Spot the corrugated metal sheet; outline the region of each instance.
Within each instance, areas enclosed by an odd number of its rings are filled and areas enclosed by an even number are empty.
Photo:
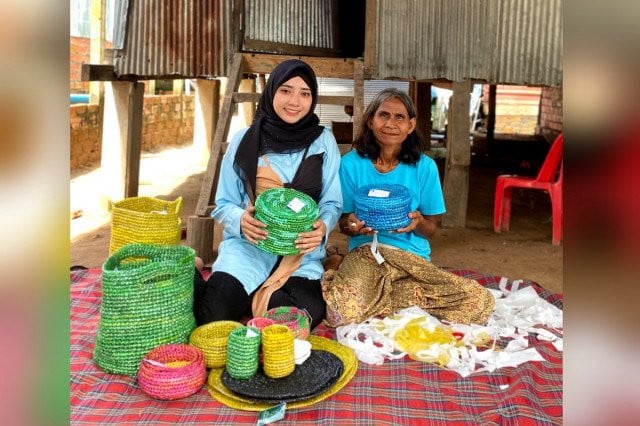
[[[277,52],[279,44],[334,50],[337,49],[336,30],[335,0],[267,0],[255,1],[245,0],[244,6],[245,10],[244,50],[253,50]]]
[[[562,84],[562,27],[561,0],[425,0],[421,1],[401,0],[378,0],[377,7],[376,59],[372,77],[380,79],[391,78],[426,80],[444,79],[455,81],[469,79],[495,83],[558,86]]]
[[[115,52],[114,59],[116,75],[135,75],[139,77],[163,77],[178,76],[188,78],[203,76],[222,76],[226,74],[227,51],[232,0],[213,1],[209,0],[139,0],[130,2],[127,13],[116,15],[115,28],[123,28],[122,19],[126,19],[124,39],[122,49]]]

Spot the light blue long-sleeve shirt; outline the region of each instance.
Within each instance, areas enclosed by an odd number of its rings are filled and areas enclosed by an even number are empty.
[[[250,201],[241,180],[233,169],[234,158],[241,140],[248,129],[242,129],[234,135],[222,160],[215,200],[216,207],[211,215],[223,228],[223,238],[218,249],[218,256],[211,270],[225,272],[237,278],[243,285],[249,295],[268,278],[279,256],[260,250],[241,235],[240,219]],[[334,137],[330,130],[325,128],[322,134],[310,145],[307,156],[325,152],[322,168],[322,189],[319,202],[319,218],[324,221],[328,235],[336,225],[342,210],[342,195],[339,176],[340,154]],[[271,168],[277,173],[282,182],[291,182],[303,157],[303,151],[289,154],[268,153],[267,157]],[[300,268],[291,275],[313,279],[320,279],[324,271],[322,261],[326,254],[325,250],[326,236],[323,243],[313,251],[304,255]],[[258,166],[265,166],[263,159],[259,157]]]

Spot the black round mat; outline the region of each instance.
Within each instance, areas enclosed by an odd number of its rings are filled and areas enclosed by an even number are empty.
[[[312,350],[309,358],[302,365],[297,365],[293,373],[283,378],[276,379],[266,376],[261,366],[252,378],[245,380],[233,379],[225,370],[221,377],[222,382],[228,389],[245,398],[264,403],[273,403],[297,401],[311,398],[325,391],[333,385],[341,375],[344,367],[342,361],[335,355],[329,352],[320,350]]]

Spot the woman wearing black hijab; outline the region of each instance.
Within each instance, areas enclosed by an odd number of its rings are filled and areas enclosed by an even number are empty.
[[[231,141],[222,162],[212,217],[224,227],[223,239],[218,248],[218,256],[212,267],[212,273],[207,282],[196,272],[194,294],[194,314],[199,325],[218,320],[237,320],[249,316],[260,316],[265,310],[280,306],[293,306],[306,310],[311,318],[312,329],[321,322],[325,314],[325,306],[320,285],[327,236],[336,224],[342,210],[342,198],[339,177],[340,155],[333,133],[320,125],[314,110],[318,97],[318,91],[315,73],[305,62],[293,59],[282,62],[272,71],[258,105],[257,113],[251,126],[238,132]],[[300,251],[300,255],[281,257],[256,248],[257,242],[266,238],[265,225],[254,218],[254,198],[266,189],[285,186],[305,193],[314,199],[319,207],[319,216],[310,232],[300,233],[295,245]]]

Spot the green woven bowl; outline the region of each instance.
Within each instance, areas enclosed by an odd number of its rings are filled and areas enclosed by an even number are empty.
[[[258,242],[257,247],[267,252],[279,255],[288,255],[300,253],[294,243],[299,233],[312,230],[312,226],[318,216],[319,209],[315,201],[305,193],[289,188],[272,188],[263,192],[256,198],[255,207],[255,218],[267,225],[268,237]]]

